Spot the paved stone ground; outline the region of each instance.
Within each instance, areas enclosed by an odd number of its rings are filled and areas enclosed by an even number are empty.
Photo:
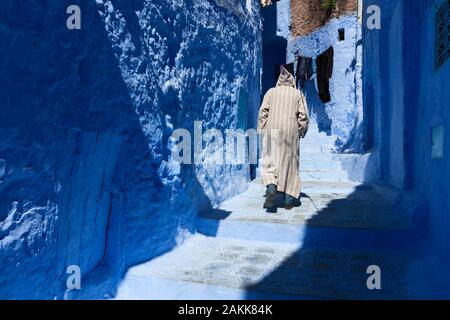
[[[201,218],[212,219],[221,219],[258,222],[289,224],[305,224],[313,226],[372,229],[394,230],[412,228],[409,217],[401,215],[392,202],[383,198],[370,187],[359,186],[351,182],[341,181],[320,182],[308,181],[304,183],[301,201],[301,206],[288,211],[283,208],[278,208],[276,213],[269,214],[262,208],[264,189],[258,180],[251,183],[248,190],[238,197],[225,201],[219,209],[201,213]],[[278,202],[282,205],[282,195],[278,195]],[[328,193],[320,193],[326,188]]]
[[[240,290],[240,298],[253,298],[256,292],[295,298],[307,296],[325,298],[355,299],[360,298],[400,298],[404,296],[405,285],[401,282],[409,262],[407,256],[392,253],[360,251],[304,249],[286,244],[278,244],[230,239],[213,238],[197,235],[188,240],[183,245],[171,252],[148,263],[133,267],[128,273],[125,281],[120,289],[118,298],[142,297],[149,298],[163,298],[167,297],[190,298],[188,294],[181,295],[177,289],[172,292],[160,291],[149,296],[128,283],[137,279],[159,279],[172,281],[176,289],[176,283],[200,284],[206,289],[210,287],[222,287]],[[383,271],[383,291],[369,291],[366,286],[367,275],[366,268],[373,264],[379,265]],[[210,299],[208,289],[202,299]]]
[[[410,298],[408,281],[412,266],[417,264],[410,250],[415,246],[413,225],[408,217],[402,215],[396,207],[392,197],[384,197],[368,186],[363,186],[347,181],[338,163],[333,162],[331,154],[332,138],[313,131],[303,143],[301,150],[301,167],[316,171],[316,175],[303,175],[302,205],[290,211],[281,208],[275,213],[268,213],[262,208],[264,190],[258,180],[251,183],[247,191],[225,202],[219,208],[201,213],[198,219],[197,233],[176,249],[151,261],[130,269],[118,290],[117,299],[353,299]],[[380,266],[382,273],[382,290],[367,290],[367,268],[370,264]],[[415,267],[416,280],[427,278]],[[425,284],[418,284],[422,289]]]

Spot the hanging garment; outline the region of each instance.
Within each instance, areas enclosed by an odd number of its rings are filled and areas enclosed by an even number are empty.
[[[304,137],[308,129],[309,118],[307,104],[303,93],[296,89],[294,77],[283,67],[276,87],[269,90],[265,96],[259,112],[258,123],[258,130],[262,135],[262,146],[263,162],[261,175],[263,184],[266,185],[275,184],[277,187],[277,191],[290,195],[297,199],[300,196],[301,184],[299,172],[299,141],[301,137]]]
[[[299,56],[298,57],[297,61],[296,76],[297,85],[299,88],[303,88],[305,83],[310,80],[313,74],[313,63],[312,58]]]
[[[334,51],[333,47],[329,47],[325,52],[318,56],[316,61],[317,67],[317,85],[319,93],[319,97],[322,102],[326,103],[331,101],[330,88],[329,89],[330,82],[331,76],[332,78],[333,69]]]

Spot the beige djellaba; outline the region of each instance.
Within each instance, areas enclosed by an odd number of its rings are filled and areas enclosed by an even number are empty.
[[[275,184],[278,192],[283,192],[296,198],[300,197],[301,185],[299,170],[299,142],[307,133],[309,121],[308,109],[304,95],[296,87],[294,78],[286,69],[282,68],[276,87],[270,89],[265,96],[259,112],[258,121],[258,129],[261,134],[262,140],[262,167],[261,176],[263,185]]]

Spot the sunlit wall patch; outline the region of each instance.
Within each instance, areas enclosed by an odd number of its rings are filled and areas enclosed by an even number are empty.
[[[444,155],[444,126],[442,125],[438,125],[440,126],[433,127],[432,130],[431,154],[431,158],[434,159],[443,159]]]

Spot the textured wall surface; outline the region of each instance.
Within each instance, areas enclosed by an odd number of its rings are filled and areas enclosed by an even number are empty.
[[[429,250],[437,253],[448,265],[450,261],[450,250],[448,235],[450,231],[449,204],[446,194],[447,186],[450,175],[450,163],[447,158],[450,147],[450,141],[444,133],[444,159],[431,159],[431,132],[433,127],[443,125],[446,133],[450,122],[448,106],[449,97],[450,65],[449,60],[436,71],[434,50],[435,44],[435,4],[440,5],[445,1],[391,1],[364,1],[364,6],[377,5],[382,9],[382,23],[381,30],[364,30],[364,48],[364,104],[366,108],[373,108],[374,122],[374,144],[380,151],[381,182],[404,189],[403,210],[414,215],[416,222],[429,232],[431,243]]]
[[[349,152],[358,152],[365,151],[364,144],[364,116],[360,90],[362,82],[361,64],[362,60],[360,47],[361,43],[361,28],[356,16],[350,15],[330,20],[325,26],[307,36],[290,38],[287,49],[288,61],[294,61],[297,54],[302,56],[315,58],[331,46],[334,48],[334,61],[333,74],[330,82],[331,102],[324,104],[319,100],[315,74],[311,81],[307,83],[304,90],[312,117],[318,124],[321,130],[328,131],[337,137],[336,146],[340,151]],[[345,41],[338,41],[338,31],[342,27],[345,31]]]
[[[403,6],[402,1],[373,1],[364,3],[365,7],[372,4],[379,5],[382,9],[382,28],[378,30],[364,30],[364,41],[365,45],[364,52],[364,104],[367,110],[372,110],[374,126],[374,144],[380,153],[380,173],[382,181],[398,188],[403,188],[405,176],[405,163],[407,156],[404,149],[404,139],[405,115],[404,104],[405,90],[404,61],[405,53],[403,40],[404,34]],[[409,105],[408,110],[412,111]]]
[[[70,31],[66,27],[66,3],[54,1],[18,1],[6,0],[0,3],[0,37],[2,53],[0,87],[0,225],[0,298],[98,297],[112,294],[126,267],[151,258],[170,249],[194,231],[194,220],[201,207],[214,205],[245,188],[249,173],[248,166],[180,165],[171,160],[171,132],[178,128],[192,129],[194,120],[204,120],[204,129],[215,128],[220,130],[238,127],[239,104],[253,114],[259,106],[259,84],[261,47],[259,10],[256,1],[216,1],[182,0],[160,1],[81,1],[82,29]],[[72,264],[79,265],[82,273],[82,290],[66,294],[66,267]],[[208,162],[208,153],[203,152],[203,159]]]

